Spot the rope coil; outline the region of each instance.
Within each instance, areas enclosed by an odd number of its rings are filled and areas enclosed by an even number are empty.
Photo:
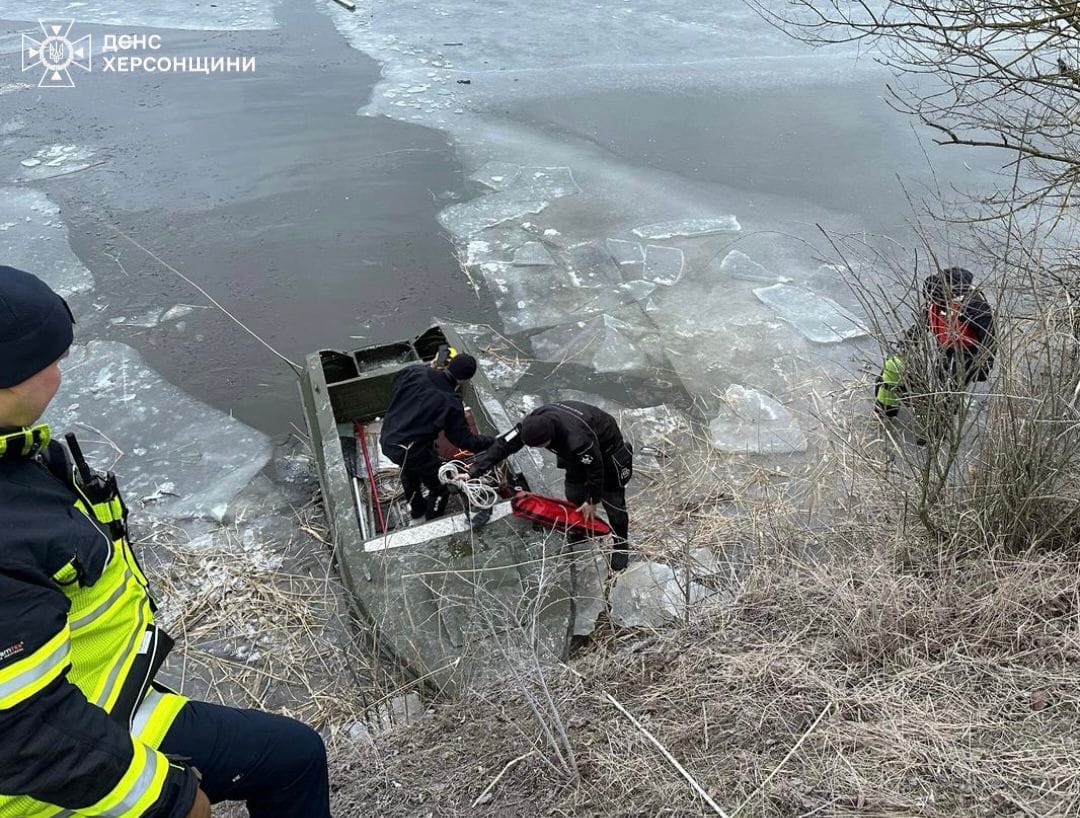
[[[438,475],[440,482],[446,485],[454,486],[461,490],[472,507],[480,509],[490,509],[498,502],[500,498],[497,488],[482,478],[469,478],[468,466],[460,460],[453,460],[444,464],[439,468]]]

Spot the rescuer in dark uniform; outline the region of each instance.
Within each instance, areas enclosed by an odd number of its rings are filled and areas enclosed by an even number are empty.
[[[986,381],[994,365],[996,352],[996,335],[992,309],[980,289],[975,286],[972,273],[964,268],[952,267],[926,278],[923,287],[924,300],[913,326],[904,334],[899,351],[889,357],[875,385],[875,412],[888,418],[896,415],[904,394],[912,391],[911,381],[921,382],[927,374],[912,370],[912,355],[923,349],[924,355],[914,357],[929,357],[931,380],[914,391],[941,389],[956,392],[966,389],[973,381]],[[928,338],[929,347],[920,345],[920,338]]]
[[[154,622],[155,604],[127,533],[127,512],[113,476],[92,472],[74,442],[64,447],[39,420],[61,384],[60,364],[74,338],[68,305],[34,275],[0,265],[0,512],[0,689],[0,817],[51,818],[80,815],[119,818],[210,818],[210,802],[245,799],[252,818],[330,818],[325,748],[318,734],[299,722],[279,716],[191,701],[157,683],[154,678],[173,642]]]
[[[436,519],[445,512],[449,495],[448,487],[439,481],[438,470],[442,464],[433,447],[440,432],[453,444],[464,450],[478,452],[486,450],[495,439],[490,436],[474,434],[469,426],[461,396],[457,392],[458,385],[471,379],[476,373],[477,363],[473,355],[455,354],[444,368],[423,364],[414,365],[401,370],[395,378],[392,398],[383,420],[380,443],[383,453],[401,468],[401,482],[413,518]],[[427,487],[428,497],[424,498],[420,486]]]
[[[558,467],[565,470],[565,491],[568,501],[579,505],[579,510],[588,518],[594,517],[597,504],[603,504],[613,535],[612,570],[623,570],[628,564],[628,516],[625,488],[632,476],[632,451],[613,417],[597,407],[579,401],[565,401],[537,407],[511,430],[496,438],[494,444],[476,460],[470,470],[470,476],[478,477],[525,446],[547,448],[556,454]]]

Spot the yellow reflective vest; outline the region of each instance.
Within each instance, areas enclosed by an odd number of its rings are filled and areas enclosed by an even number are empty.
[[[154,601],[126,533],[126,510],[113,477],[96,474],[88,485],[58,443],[49,443],[47,426],[0,436],[0,506],[14,525],[0,533],[0,726],[0,794],[0,814],[0,818],[50,818],[54,816],[101,816],[135,818],[149,814],[171,815],[161,801],[180,789],[176,778],[191,775],[156,750],[187,699],[152,683],[173,642],[154,622]],[[71,747],[60,746],[52,763],[37,750],[38,737],[26,723],[33,712],[57,732],[62,746],[72,732]],[[101,749],[91,746],[100,732]],[[91,747],[81,749],[88,732]],[[64,758],[63,750],[83,756]],[[34,457],[43,449],[48,457]]]

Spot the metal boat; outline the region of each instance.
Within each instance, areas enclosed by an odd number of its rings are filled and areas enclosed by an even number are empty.
[[[387,665],[437,694],[456,696],[475,680],[561,660],[568,649],[574,614],[572,561],[560,557],[566,538],[513,516],[508,498],[493,506],[489,521],[477,530],[472,524],[476,514],[462,494],[453,495],[446,515],[434,521],[411,521],[397,481],[397,467],[384,458],[377,443],[382,416],[390,402],[395,375],[406,366],[430,365],[444,345],[466,352],[464,340],[448,326],[434,326],[413,339],[347,351],[324,349],[307,356],[300,389],[326,510],[333,531],[336,561],[362,632]],[[510,421],[482,370],[463,386],[463,400],[481,433],[494,434],[510,427]],[[507,462],[507,481],[513,486],[546,493],[537,457],[526,449]]]

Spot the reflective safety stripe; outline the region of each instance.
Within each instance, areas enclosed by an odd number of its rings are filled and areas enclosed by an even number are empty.
[[[128,588],[128,582],[134,578],[131,572],[126,567],[120,582],[108,598],[99,603],[94,609],[74,620],[68,621],[72,631],[77,630],[89,624],[104,614],[125,592]]]
[[[29,656],[0,671],[0,709],[8,709],[31,697],[61,675],[68,664],[70,647],[69,641],[70,633],[66,627],[42,647]]]
[[[48,424],[41,424],[25,428],[0,436],[0,456],[10,454],[14,456],[25,457],[40,451],[48,446],[51,438],[51,432]]]
[[[108,674],[105,682],[94,700],[94,704],[108,711],[122,685],[121,673],[124,668],[129,666],[134,659],[139,645],[145,633],[148,620],[148,606],[145,601],[140,603],[137,624],[133,629],[127,644]]]
[[[133,742],[133,756],[131,765],[115,788],[103,799],[84,810],[79,810],[80,814],[99,816],[103,818],[137,818],[145,813],[160,796],[169,766],[167,760],[159,753],[138,742]]]
[[[158,748],[182,708],[189,699],[173,692],[165,692],[151,688],[136,712],[132,722],[131,733],[136,739],[153,748]]]

